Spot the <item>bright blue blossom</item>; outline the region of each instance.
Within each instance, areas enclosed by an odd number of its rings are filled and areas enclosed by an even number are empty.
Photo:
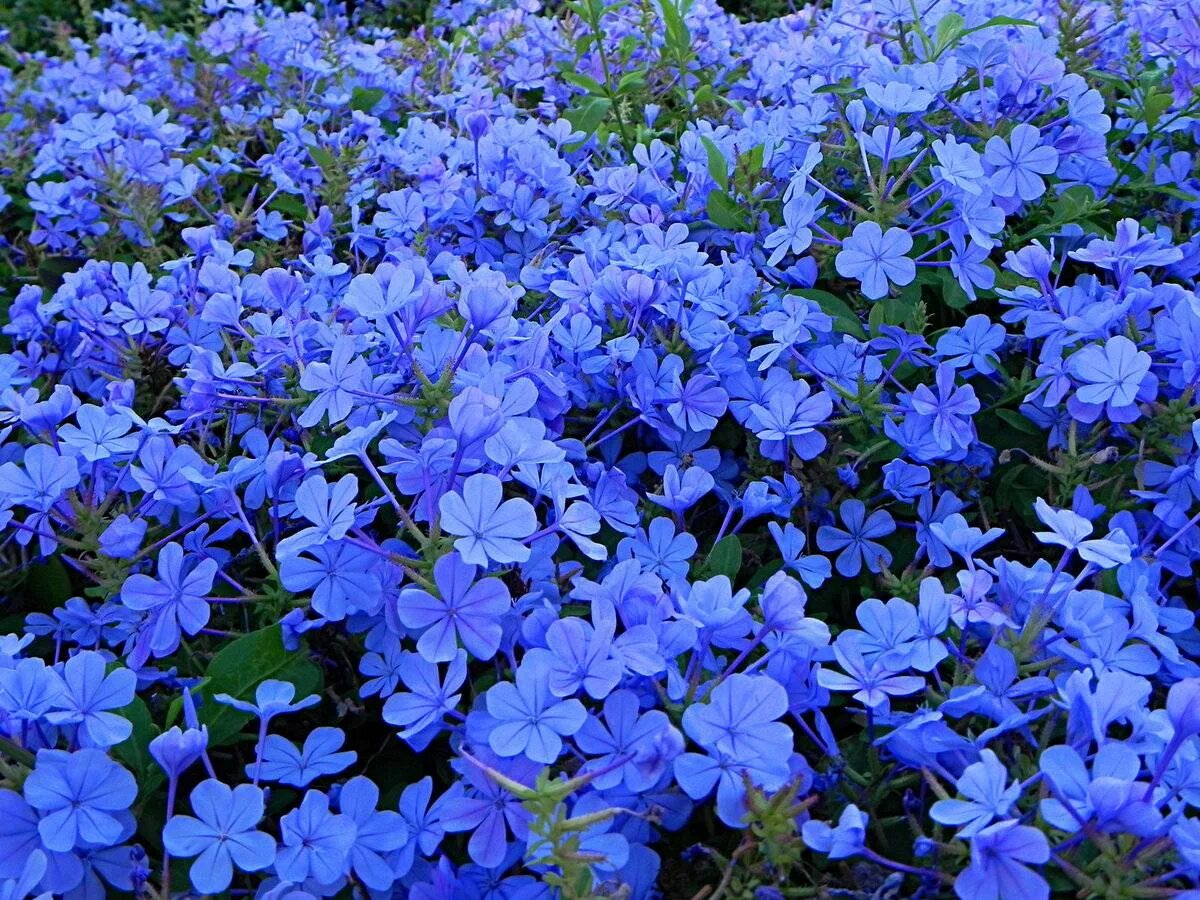
[[[128,720],[115,712],[133,702],[136,680],[132,671],[122,668],[107,672],[104,657],[97,652],[85,651],[74,656],[64,664],[62,672],[63,689],[59,699],[55,701],[53,710],[46,715],[47,721],[60,725],[75,725],[79,727],[80,743],[86,747],[106,748],[122,742],[132,733],[132,725]]]
[[[957,878],[954,885],[956,894],[964,900],[1005,900],[1011,896],[1034,900],[1050,897],[1050,889],[1046,881],[1028,866],[1046,863],[1051,852],[1045,835],[1035,828],[1009,820],[985,828],[972,838],[970,864]]]
[[[837,571],[848,578],[859,574],[864,561],[869,571],[878,572],[882,567],[890,565],[892,558],[890,551],[874,539],[888,535],[895,530],[894,520],[886,511],[877,510],[867,515],[866,506],[856,498],[842,502],[839,512],[844,528],[832,526],[821,526],[817,532],[817,545],[826,552],[840,551],[835,563]]]
[[[349,856],[357,838],[357,829],[353,818],[329,812],[329,798],[320,792],[309,789],[298,807],[282,817],[280,821],[281,843],[275,859],[275,868],[281,878],[299,884],[311,877],[321,884],[331,884],[344,874]]]
[[[117,842],[123,828],[116,814],[127,811],[137,794],[137,787],[133,776],[98,749],[84,749],[73,752],[49,749],[39,751],[35,767],[23,784],[24,799],[41,814],[37,828],[45,849],[56,852],[67,852],[84,845],[109,846]]]
[[[861,281],[863,294],[872,300],[885,297],[891,284],[902,286],[912,283],[916,273],[915,264],[907,255],[913,244],[912,236],[900,228],[892,227],[885,232],[877,223],[869,221],[858,224],[850,237],[846,238],[836,258],[837,272],[844,277]]]
[[[163,831],[164,844],[171,853],[184,857],[197,857],[190,867],[190,879],[196,890],[205,894],[220,894],[229,887],[235,871],[254,872],[267,868],[275,861],[275,839],[256,829],[264,814],[263,791],[252,785],[240,784],[232,788],[214,779],[207,779],[195,787],[189,797],[194,816],[176,815],[168,821]]]
[[[130,609],[148,613],[143,633],[144,647],[157,658],[175,651],[184,634],[194,635],[208,623],[210,617],[209,596],[218,567],[214,559],[203,559],[190,566],[186,559],[184,550],[178,543],[169,543],[158,552],[157,579],[140,573],[132,575],[126,580],[121,592],[122,603]]]
[[[490,660],[499,646],[502,634],[501,619],[510,608],[511,598],[503,582],[495,578],[476,579],[478,569],[473,565],[467,564],[456,551],[440,558],[434,567],[433,574],[440,597],[418,588],[407,588],[400,593],[396,603],[398,616],[404,625],[422,632],[417,642],[418,652],[429,662],[445,662],[453,659],[460,642],[477,660]]]
[[[1041,144],[1039,129],[1027,123],[1020,123],[1014,127],[1006,140],[997,135],[989,138],[982,158],[988,167],[991,185],[997,196],[1028,201],[1035,200],[1045,192],[1045,184],[1041,176],[1052,174],[1058,166],[1059,156],[1054,147]]]
[[[515,682],[501,682],[489,689],[486,695],[487,711],[496,721],[488,736],[488,742],[494,752],[505,758],[523,754],[533,761],[548,764],[553,763],[562,752],[562,739],[576,733],[586,720],[586,710],[577,699],[558,700],[550,691],[550,672],[542,658],[534,658],[523,663],[517,670]]]
[[[957,781],[958,794],[965,799],[939,800],[931,806],[930,815],[943,825],[960,826],[956,836],[969,839],[997,819],[1005,817],[1020,795],[1020,786],[1016,783],[1008,784],[1008,772],[992,750],[983,750],[981,761],[966,768]]]
[[[1082,421],[1091,422],[1104,415],[1112,421],[1123,423],[1135,421],[1141,414],[1136,404],[1140,400],[1153,400],[1153,390],[1148,394],[1143,386],[1151,364],[1151,358],[1124,335],[1115,335],[1102,346],[1088,345],[1070,357],[1068,364],[1069,372],[1081,383],[1071,399],[1071,413]]]
[[[280,735],[268,735],[259,750],[260,760],[246,766],[246,772],[254,778],[280,782],[297,787],[304,787],[317,778],[338,773],[354,762],[357,757],[357,752],[340,750],[345,741],[345,734],[340,728],[320,727],[308,733],[299,749],[290,741]]]
[[[537,519],[533,509],[526,500],[515,498],[501,502],[503,486],[493,475],[478,474],[466,479],[460,493],[454,492],[443,495],[439,503],[442,528],[450,534],[458,537],[454,544],[466,564],[487,567],[491,562],[500,563],[524,562],[530,557],[530,550],[521,542],[535,532]]]

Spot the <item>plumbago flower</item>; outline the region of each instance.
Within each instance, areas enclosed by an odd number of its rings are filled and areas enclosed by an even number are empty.
[[[426,591],[413,588],[402,590],[397,600],[397,614],[404,626],[423,631],[417,642],[417,650],[428,662],[447,662],[455,657],[458,641],[478,660],[487,660],[493,657],[500,644],[503,632],[500,620],[510,608],[511,598],[503,582],[495,578],[486,578],[476,581],[477,567],[465,563],[456,551],[441,557],[434,568],[435,583],[441,596],[436,597]]]
[[[1183,897],[1200,890],[1200,649],[1194,612],[1200,545],[1200,184],[1193,172],[1200,126],[1195,0],[1014,0],[999,18],[988,0],[811,4],[783,17],[743,23],[709,0],[560,5],[432,1],[411,26],[386,7],[242,0],[202,4],[183,36],[147,4],[111,4],[71,31],[70,53],[0,8],[0,309],[0,897],[144,895],[503,897],[669,895],[679,865],[709,894],[784,896],[820,870],[823,890],[852,894],[865,865],[894,896],[1045,897],[1053,891]],[[908,828],[868,827],[878,811],[903,810]],[[738,847],[722,861],[695,847]]]
[[[452,535],[458,535],[455,545],[465,563],[486,567],[492,562],[499,563],[524,562],[529,558],[531,551],[520,542],[532,535],[538,525],[534,510],[527,501],[517,498],[501,502],[503,486],[499,479],[489,474],[476,474],[464,481],[461,493],[449,493],[443,496],[439,504],[442,527]]]
[[[141,659],[151,654],[157,657],[165,656],[177,649],[184,634],[194,635],[209,622],[210,610],[207,594],[211,589],[219,564],[213,559],[202,559],[193,567],[188,566],[183,548],[178,543],[170,543],[161,550],[158,559],[157,578],[139,574],[132,575],[125,583],[121,595],[122,604],[129,609],[147,613],[143,634],[138,638],[136,651]]]
[[[256,828],[264,813],[263,791],[253,785],[240,784],[232,788],[212,778],[200,783],[192,792],[190,800],[195,816],[179,815],[169,821],[163,831],[164,844],[170,852],[186,857],[197,856],[190,869],[191,880],[196,889],[205,893],[220,893],[229,887],[235,871],[252,872],[267,868],[275,860],[276,848],[274,838]]]

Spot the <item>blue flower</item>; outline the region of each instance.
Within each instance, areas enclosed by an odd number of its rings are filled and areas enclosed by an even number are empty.
[[[140,442],[137,434],[129,434],[132,424],[128,416],[122,412],[109,413],[100,407],[88,404],[80,407],[75,413],[77,425],[63,425],[58,432],[63,444],[76,452],[89,464],[115,456],[126,456],[136,451]]]
[[[707,754],[685,753],[675,759],[675,776],[681,787],[694,799],[700,799],[717,786],[719,816],[729,825],[738,825],[745,810],[745,785],[741,773],[748,775],[752,782],[768,790],[778,789],[789,775],[788,763],[793,750],[791,729],[777,720],[788,708],[787,694],[778,683],[769,678],[735,673],[712,690],[709,703],[689,706],[683,716],[683,726],[686,734],[704,748]]]
[[[933,174],[947,183],[967,193],[977,195],[982,193],[984,172],[979,153],[969,145],[958,143],[954,134],[948,134],[944,139],[934,140],[931,147],[938,164],[932,167]]]
[[[1014,127],[1007,141],[997,135],[990,137],[986,145],[983,158],[989,169],[991,186],[996,195],[1003,198],[1016,198],[1023,201],[1033,201],[1045,193],[1045,183],[1040,176],[1054,173],[1058,166],[1059,156],[1054,147],[1040,144],[1041,135],[1036,127],[1027,123],[1020,123]]]
[[[523,499],[515,498],[502,502],[503,485],[499,479],[490,474],[476,474],[467,478],[459,492],[446,493],[439,502],[442,530],[458,537],[454,545],[466,564],[486,567],[492,562],[501,564],[523,562],[529,559],[531,550],[521,542],[533,535],[537,527],[537,519],[533,507]]]
[[[548,764],[555,762],[562,751],[562,738],[572,735],[579,730],[586,718],[586,710],[577,699],[558,700],[550,691],[550,668],[542,658],[526,658],[517,669],[515,683],[503,681],[490,688],[485,695],[487,711],[496,721],[488,736],[488,742],[494,752],[505,758],[523,754],[533,761]]]
[[[963,325],[950,328],[936,342],[936,351],[938,356],[955,369],[969,366],[980,375],[990,375],[995,371],[998,360],[998,352],[1003,346],[1006,339],[1006,332],[1003,325],[994,323],[985,315],[977,314],[969,317]]]
[[[473,657],[480,660],[492,659],[499,647],[503,631],[501,620],[511,607],[511,597],[503,582],[495,578],[476,579],[477,567],[466,563],[458,552],[452,552],[440,558],[434,566],[433,575],[440,597],[419,588],[407,588],[400,593],[396,606],[398,617],[405,626],[422,632],[417,642],[418,652],[429,662],[445,662],[454,658],[460,642]]]
[[[767,264],[771,266],[777,265],[787,254],[798,255],[804,252],[812,243],[812,230],[808,227],[824,210],[818,209],[819,199],[802,191],[796,191],[784,202],[783,211],[784,225],[767,236],[763,241],[763,248],[772,251]]]
[[[326,416],[331,425],[344,420],[352,410],[356,391],[361,392],[370,389],[369,370],[365,361],[355,355],[355,339],[349,336],[341,336],[334,343],[329,362],[313,362],[308,364],[300,378],[300,386],[307,391],[315,392],[316,396],[298,418],[297,423],[304,427],[315,426]]]
[[[743,828],[747,810],[746,799],[746,781],[766,791],[777,791],[787,782],[790,772],[787,759],[771,758],[738,759],[717,750],[704,754],[689,752],[683,753],[674,759],[673,768],[675,778],[680,787],[691,799],[700,800],[707,796],[716,788],[717,812],[721,821],[733,828]]]
[[[802,825],[802,837],[806,845],[815,851],[825,854],[831,859],[843,859],[858,855],[863,852],[865,841],[868,816],[853,804],[849,804],[841,813],[838,823],[834,826],[818,820],[810,820]]]
[[[42,844],[39,828],[39,815],[19,794],[7,789],[0,789],[0,850],[0,879],[20,878],[24,862],[33,852],[40,852]]]
[[[770,389],[765,403],[752,403],[749,408],[754,418],[751,424],[757,436],[764,441],[763,454],[773,459],[786,460],[789,447],[803,460],[813,459],[826,448],[826,438],[815,428],[828,419],[833,410],[832,399],[823,391],[812,394],[809,385],[802,380],[794,381],[788,379]]]
[[[321,884],[332,884],[347,873],[350,852],[356,841],[357,831],[354,820],[348,816],[334,814],[329,811],[329,798],[319,791],[309,790],[305,794],[300,806],[282,817],[280,821],[281,844],[276,855],[275,868],[280,877],[299,885],[311,877]]]
[[[819,555],[802,555],[808,539],[803,532],[789,521],[781,528],[777,522],[768,522],[768,528],[778,547],[785,567],[793,571],[811,588],[820,587],[831,575],[831,565],[827,559]]]
[[[718,380],[711,375],[701,373],[693,375],[684,385],[677,380],[668,398],[667,411],[677,426],[695,432],[710,430],[716,427],[717,421],[724,413],[728,404],[728,396]]]
[[[904,502],[912,502],[928,492],[930,473],[928,467],[915,465],[901,459],[895,459],[883,465],[884,481],[884,488],[897,499]]]
[[[84,845],[112,846],[122,836],[122,825],[116,814],[129,810],[137,795],[137,784],[129,772],[111,760],[100,750],[84,749],[73,752],[49,749],[38,751],[35,767],[23,784],[25,800],[41,814],[38,830],[45,848],[50,851],[67,852]]]
[[[44,897],[50,892],[38,892],[37,889],[42,882],[47,870],[47,855],[37,848],[23,858],[20,872],[13,879],[0,881],[0,900],[24,900],[24,898],[37,896]]]
[[[920,690],[925,686],[924,678],[899,674],[882,662],[868,663],[861,652],[852,640],[841,640],[834,643],[835,658],[846,674],[825,668],[819,670],[817,676],[818,683],[828,690],[853,692],[853,697],[871,709],[885,706],[890,696],[905,696]]]
[[[53,724],[79,726],[80,744],[86,747],[107,748],[124,741],[132,733],[132,724],[127,718],[110,711],[124,707],[133,702],[137,678],[131,670],[119,667],[106,674],[106,662],[101,654],[90,651],[81,651],[64,664],[62,673],[63,691],[46,718]]]
[[[358,775],[342,786],[338,794],[338,810],[354,823],[356,837],[350,852],[350,866],[356,877],[367,887],[376,891],[387,890],[395,880],[396,874],[387,861],[387,857],[405,845],[410,838],[408,825],[398,812],[377,810],[380,789],[369,779]]]
[[[681,613],[702,631],[707,640],[717,646],[726,647],[734,646],[752,628],[753,622],[745,607],[751,597],[747,588],[733,592],[732,584],[727,576],[719,575],[706,580],[693,582],[686,592],[681,591],[676,599]]]
[[[787,725],[777,720],[788,711],[787,692],[773,679],[735,673],[711,690],[707,704],[691,704],[684,712],[682,722],[685,733],[703,747],[746,761],[787,758],[792,754],[793,746],[791,730]]]
[[[276,845],[274,839],[256,828],[265,813],[262,789],[242,783],[232,788],[213,778],[200,782],[192,791],[190,799],[194,816],[176,815],[167,822],[163,830],[163,845],[173,854],[185,857],[197,856],[190,869],[191,884],[202,894],[218,894],[229,888],[235,869],[245,872],[262,871],[275,861]]]
[[[956,386],[954,368],[948,364],[938,365],[936,376],[937,394],[933,393],[927,385],[919,385],[911,395],[910,403],[915,413],[932,418],[932,434],[939,448],[944,451],[969,448],[974,440],[970,416],[981,409],[972,387],[968,385]]]
[[[18,722],[35,722],[46,716],[59,700],[64,690],[62,679],[39,658],[20,659],[10,668],[0,668],[0,707],[9,718]]]
[[[677,466],[668,464],[663,475],[662,494],[647,493],[647,499],[679,515],[693,506],[713,489],[716,482],[710,473],[698,465],[689,466],[681,472]]]
[[[356,751],[339,751],[345,740],[344,730],[333,727],[317,727],[307,734],[301,751],[290,741],[280,735],[268,735],[259,749],[259,760],[246,766],[246,772],[256,780],[265,779],[303,788],[317,778],[338,773],[354,762],[357,757]]]
[[[281,584],[289,591],[296,592],[312,591],[312,608],[323,617],[332,621],[341,621],[348,615],[358,611],[371,612],[377,610],[380,602],[381,581],[372,568],[376,558],[368,551],[345,542],[307,548],[306,555],[290,556],[282,559],[279,570]]]
[[[542,766],[523,757],[508,761],[486,755],[477,762],[468,759],[464,764],[463,775],[468,791],[445,801],[441,817],[441,827],[452,833],[471,831],[467,849],[472,860],[482,866],[495,867],[504,859],[509,831],[518,840],[524,841],[528,836],[532,815],[518,798],[494,779],[487,771],[493,769],[514,782],[530,786]]]
[[[536,648],[530,651],[548,667],[550,692],[559,697],[567,697],[584,691],[594,699],[604,699],[618,683],[623,673],[622,663],[614,655],[613,641],[615,624],[614,619],[597,616],[599,628],[578,617],[568,617],[557,620],[550,624],[544,637],[548,653],[544,653]]]
[[[1082,558],[1104,569],[1114,568],[1131,560],[1132,554],[1128,540],[1122,532],[1115,531],[1104,539],[1088,539],[1094,528],[1089,520],[1071,510],[1055,510],[1040,497],[1035,502],[1035,511],[1038,518],[1052,530],[1034,533],[1041,543],[1061,546],[1069,550],[1077,551]]]
[[[689,562],[694,555],[698,546],[695,538],[688,532],[677,533],[674,525],[669,518],[659,517],[652,520],[645,530],[639,529],[632,535],[622,540],[617,548],[617,559],[635,558],[647,571],[652,572],[667,580],[685,578],[689,569]]]
[[[121,602],[130,609],[149,612],[149,618],[143,632],[146,649],[158,658],[176,651],[183,634],[194,635],[208,623],[210,615],[208,596],[219,564],[211,558],[202,559],[193,566],[186,565],[183,547],[173,541],[159,551],[156,579],[138,572],[128,577],[121,590]]]
[[[1108,339],[1102,347],[1090,343],[1068,359],[1068,370],[1081,384],[1068,403],[1073,416],[1085,422],[1095,422],[1103,412],[1112,422],[1125,423],[1134,421],[1141,415],[1137,405],[1139,400],[1152,400],[1155,395],[1155,381],[1147,378],[1152,361],[1150,355],[1138,349],[1136,344],[1122,334]]]
[[[407,653],[402,656],[398,666],[398,674],[408,691],[393,693],[385,702],[382,715],[385,721],[400,728],[399,736],[421,751],[435,735],[444,717],[455,711],[461,696],[458,692],[465,682],[467,671],[467,656],[464,650],[458,650],[451,660],[444,677],[440,675],[438,665],[416,654]]]
[[[861,282],[863,294],[870,299],[880,299],[888,293],[889,284],[903,286],[912,282],[916,274],[915,264],[906,254],[912,249],[913,238],[901,228],[891,227],[885,233],[877,223],[868,221],[858,223],[850,237],[846,238],[835,260],[837,272],[844,277],[857,279]]]
[[[264,724],[264,729],[271,719],[278,715],[294,712],[316,705],[321,699],[316,695],[308,695],[295,702],[296,686],[290,682],[273,679],[265,679],[256,686],[255,702],[244,701],[224,693],[216,694],[215,699],[240,711],[259,718]]]
[[[583,767],[582,772],[596,773],[591,783],[597,790],[606,790],[623,784],[630,791],[647,791],[658,783],[664,770],[682,748],[682,738],[661,710],[650,710],[642,714],[636,694],[628,690],[618,690],[609,695],[603,705],[603,719],[590,715],[574,738],[580,751],[593,757]]]
[[[857,499],[850,499],[842,502],[839,508],[839,514],[845,529],[825,525],[817,530],[817,543],[821,550],[828,552],[841,550],[835,562],[838,572],[847,577],[858,576],[864,561],[871,572],[879,572],[881,568],[890,565],[892,556],[889,550],[874,540],[892,533],[896,527],[893,518],[885,511],[879,509],[867,516],[865,503]]]
[[[967,767],[957,781],[958,794],[966,799],[940,800],[931,805],[930,814],[935,821],[946,825],[961,826],[956,836],[961,839],[970,838],[996,819],[1005,817],[1021,794],[1020,783],[1008,784],[1008,772],[993,751],[986,749],[981,752],[981,761]]]
[[[1015,897],[1024,900],[1044,900],[1050,896],[1050,890],[1046,880],[1027,866],[1046,863],[1051,855],[1046,836],[1038,829],[1009,820],[992,825],[978,832],[971,840],[971,864],[955,879],[955,892],[963,900],[1008,900]]]
[[[353,474],[344,475],[335,485],[329,485],[321,474],[314,474],[305,479],[295,493],[295,508],[311,525],[281,541],[277,548],[278,557],[282,560],[309,548],[341,540],[355,523],[356,499],[358,492],[358,480]]]
[[[1089,263],[1103,269],[1114,271],[1123,283],[1136,269],[1166,266],[1182,259],[1183,251],[1153,234],[1144,233],[1139,222],[1132,218],[1123,218],[1116,224],[1113,239],[1093,238],[1085,248],[1070,251],[1070,256],[1077,260]]]
[[[1090,769],[1078,752],[1072,746],[1052,746],[1042,752],[1039,765],[1052,794],[1039,802],[1039,810],[1043,818],[1054,827],[1068,833],[1075,833],[1084,828],[1098,828],[1106,832],[1126,832],[1146,835],[1158,827],[1162,817],[1147,799],[1147,783],[1136,781],[1142,769],[1141,759],[1131,747],[1115,742],[1102,745],[1092,759]]]

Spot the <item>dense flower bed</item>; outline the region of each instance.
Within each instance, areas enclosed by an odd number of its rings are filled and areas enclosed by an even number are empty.
[[[1199,555],[1200,207],[1200,7],[1192,0],[849,0],[743,25],[706,0],[439,5],[412,35],[358,26],[333,7],[293,13],[247,0],[208,0],[186,29],[155,30],[120,8],[99,14],[95,42],[76,40],[56,55],[7,53],[0,75],[0,268],[6,347],[0,358],[0,777],[0,897],[214,894],[270,898],[907,897],[1185,896],[1200,872],[1200,634],[1193,625]]]

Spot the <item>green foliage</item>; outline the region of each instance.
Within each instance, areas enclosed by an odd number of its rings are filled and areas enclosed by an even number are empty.
[[[567,801],[597,776],[597,772],[568,779],[564,777],[551,778],[549,769],[543,769],[532,787],[513,780],[472,757],[464,751],[462,755],[520,800],[531,816],[526,853],[527,866],[540,871],[541,881],[555,889],[562,900],[590,900],[599,896],[593,866],[604,861],[604,857],[588,850],[585,843],[588,833],[628,810],[612,807],[576,816],[569,815]]]
[[[744,21],[764,21],[795,12],[798,5],[792,0],[719,0],[719,5],[726,11]]]
[[[743,548],[740,540],[737,535],[730,534],[718,541],[707,558],[706,566],[709,576],[723,575],[734,581],[741,569],[743,558]]]
[[[240,699],[253,699],[254,690],[263,680],[272,679],[290,682],[297,687],[297,696],[304,696],[319,690],[322,680],[321,672],[305,655],[288,651],[283,645],[281,626],[273,625],[238,638],[225,646],[211,658],[204,670],[206,674],[194,692],[199,704],[199,717],[202,724],[208,726],[210,746],[219,746],[230,742],[251,718],[247,715],[212,699],[218,694],[224,693]],[[173,724],[182,710],[182,700],[176,700],[168,715],[168,725]]]
[[[19,52],[50,51],[68,35],[86,33],[84,10],[78,0],[5,0],[0,6],[0,29],[8,30],[8,42],[11,48]]]

